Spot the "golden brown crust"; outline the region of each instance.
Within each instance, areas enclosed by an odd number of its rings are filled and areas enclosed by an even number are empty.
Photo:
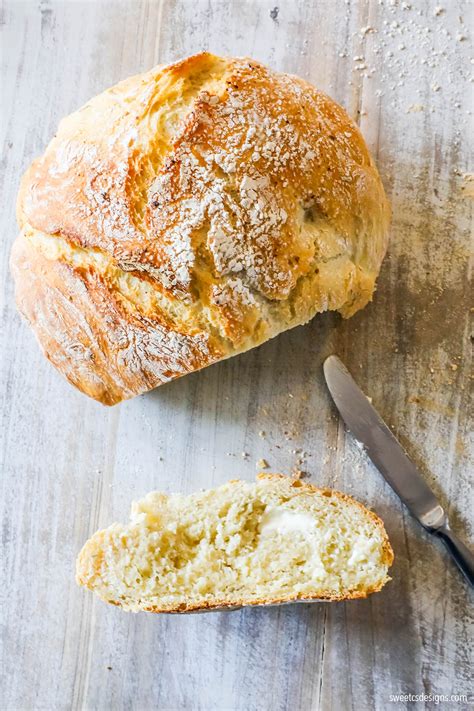
[[[268,606],[294,602],[337,601],[366,598],[370,594],[380,591],[390,579],[388,576],[378,584],[363,590],[358,589],[348,590],[343,594],[338,595],[331,592],[320,594],[316,597],[298,593],[276,598],[263,598],[253,599],[243,598],[231,601],[224,599],[207,602],[194,603],[190,601],[175,607],[140,606],[140,610],[156,613],[178,613],[201,612],[216,610],[235,609],[244,606]],[[377,515],[351,496],[333,489],[320,488],[308,483],[304,483],[297,479],[292,479],[291,488],[298,489],[300,494],[320,494],[335,497],[356,506],[364,515],[368,517],[379,530],[382,536],[382,546],[383,556],[381,562],[389,568],[392,564],[394,559],[394,554],[382,521]],[[89,564],[92,559],[96,574],[101,569],[103,552],[101,536],[106,532],[102,531],[87,542],[78,556],[76,567],[76,580],[78,584],[94,591],[89,570]],[[291,478],[285,475],[274,473],[261,473],[257,475],[257,480],[282,481],[286,482]],[[111,604],[121,607],[121,600],[106,599]],[[228,484],[238,485],[241,480],[230,480]]]
[[[165,381],[247,349],[329,308],[350,316],[370,300],[386,246],[389,209],[379,177],[359,130],[336,103],[299,78],[273,72],[251,59],[224,59],[204,53],[126,80],[97,97],[63,121],[43,156],[35,161],[23,177],[18,198],[18,219],[22,230],[11,258],[20,309],[32,324],[47,356],[79,389],[109,405],[152,388]],[[164,330],[177,347],[175,363],[169,350],[160,365],[160,347],[151,362],[145,348],[131,337],[127,361],[107,336],[108,321],[94,316],[98,301],[111,303],[111,312],[121,311],[120,323],[147,331],[152,341],[155,326],[160,341]],[[75,303],[80,320],[88,324],[79,337],[84,350],[94,352],[94,359],[77,367],[76,350],[66,348],[74,338],[74,313],[65,303]],[[64,268],[68,271],[67,288],[57,288]]]
[[[20,310],[27,315],[46,356],[71,383],[93,398],[107,405],[112,405],[126,398],[155,387],[157,380],[162,383],[201,368],[221,358],[223,354],[212,345],[208,334],[190,330],[181,333],[170,327],[163,313],[147,316],[127,308],[117,291],[110,288],[105,277],[96,270],[77,267],[66,262],[48,260],[30,245],[27,239],[20,237],[15,243],[12,254],[12,270],[16,280],[16,298]],[[21,277],[23,271],[29,275],[27,280]]]

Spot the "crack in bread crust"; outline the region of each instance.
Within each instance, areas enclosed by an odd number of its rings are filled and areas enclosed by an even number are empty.
[[[105,403],[116,403],[172,378],[249,349],[329,308],[350,316],[370,301],[387,242],[389,209],[380,179],[358,129],[338,105],[299,78],[274,72],[249,59],[224,59],[205,53],[125,80],[62,121],[44,155],[34,162],[23,178],[18,200],[18,216],[22,231],[11,256],[19,308],[30,321],[47,356],[80,389]],[[154,366],[140,345],[133,358],[123,358],[107,336],[108,319],[95,319],[99,291],[102,305],[109,299],[122,322],[139,323],[150,334],[154,328],[169,330],[168,342],[200,341],[187,364],[182,347],[173,363],[169,352],[162,367]],[[77,349],[64,347],[69,334],[59,338],[65,303],[59,293],[74,302],[88,326],[82,333],[84,350],[103,343],[81,376],[71,378]],[[69,294],[57,287],[58,273],[67,267]]]

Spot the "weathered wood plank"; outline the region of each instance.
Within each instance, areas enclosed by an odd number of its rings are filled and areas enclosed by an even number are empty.
[[[301,2],[155,0],[10,2],[4,5],[2,36],[3,241],[2,246],[2,478],[3,564],[7,583],[0,594],[4,621],[1,707],[7,709],[237,709],[241,710],[387,708],[390,693],[468,693],[470,619],[466,587],[445,555],[415,524],[337,420],[322,382],[321,363],[326,354],[337,350],[399,434],[450,511],[454,527],[471,540],[468,466],[472,452],[469,413],[468,255],[473,206],[462,189],[462,176],[468,169],[471,124],[467,66],[470,3],[457,0],[436,13],[434,4],[362,0]],[[251,55],[279,69],[299,73],[339,100],[360,124],[378,162],[394,206],[392,240],[374,304],[346,323],[328,314],[255,350],[108,411],[73,391],[43,360],[30,333],[14,311],[7,255],[15,234],[14,201],[20,173],[52,136],[59,119],[99,91],[130,74],[205,48],[222,54]],[[289,472],[300,460],[314,481],[346,490],[375,508],[385,519],[397,556],[391,585],[368,601],[180,617],[131,616],[105,606],[74,586],[74,557],[87,536],[98,527],[126,517],[130,500],[154,488],[187,491],[218,484],[233,476],[254,477],[256,460],[266,458],[272,469]]]

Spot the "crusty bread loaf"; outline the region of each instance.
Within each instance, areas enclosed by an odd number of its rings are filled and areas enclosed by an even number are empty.
[[[302,600],[336,600],[360,598],[379,590],[388,580],[387,571],[393,560],[393,553],[381,520],[353,498],[335,491],[320,489],[285,476],[260,474],[254,484],[235,480],[217,489],[186,496],[152,493],[133,505],[130,524],[124,526],[116,524],[95,534],[84,546],[77,560],[77,582],[98,594],[103,600],[131,611],[180,612],[250,605],[261,605]]]
[[[380,178],[357,127],[337,104],[300,78],[274,72],[250,59],[225,59],[203,53],[125,80],[94,99],[61,122],[56,136],[24,176],[18,198],[18,216],[21,232],[14,246],[11,260],[19,309],[28,318],[47,357],[79,389],[107,405],[146,391],[162,383],[249,349],[329,308],[348,317],[370,301],[387,243],[389,209]]]

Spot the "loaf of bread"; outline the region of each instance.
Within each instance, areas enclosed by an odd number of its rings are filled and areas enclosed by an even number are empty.
[[[84,546],[77,560],[77,582],[98,594],[104,600],[130,611],[181,612],[251,605],[262,605],[303,600],[337,600],[361,598],[381,589],[388,580],[387,572],[393,560],[393,553],[381,519],[352,498],[336,491],[321,489],[284,476],[260,474],[255,484],[234,480],[219,488],[187,496],[152,493],[133,505],[130,523],[126,525],[115,524],[95,534]]]
[[[347,318],[370,301],[387,243],[389,208],[380,179],[360,132],[341,107],[300,78],[274,72],[250,59],[226,59],[204,53],[127,79],[98,96],[62,122],[43,156],[34,162],[24,176],[18,198],[18,218],[21,230],[11,255],[18,307],[30,322],[47,357],[69,381],[89,396],[109,405],[144,392],[170,380],[246,350],[331,308]]]

